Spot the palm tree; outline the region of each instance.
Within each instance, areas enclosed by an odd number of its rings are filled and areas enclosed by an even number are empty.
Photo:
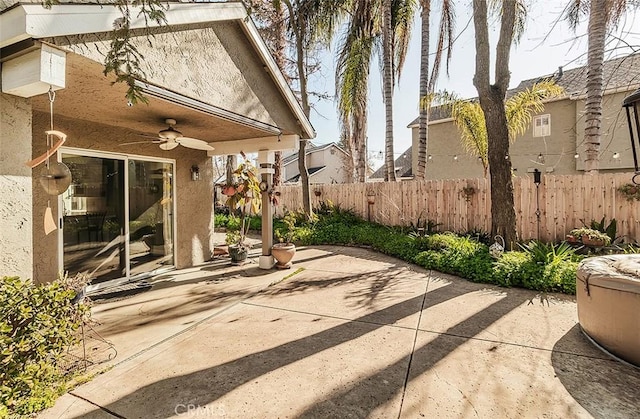
[[[488,2],[484,0],[473,0],[473,17],[475,33],[476,59],[476,70],[473,81],[478,93],[481,108],[485,117],[485,125],[487,133],[487,149],[491,186],[491,202],[492,236],[499,235],[503,237],[508,248],[512,248],[517,239],[511,164],[510,160],[503,157],[508,154],[510,137],[504,103],[510,79],[509,60],[512,43],[523,33],[526,14],[524,0],[505,0],[490,3],[500,10],[500,28],[495,57],[495,82],[490,82],[490,56]]]
[[[449,110],[452,118],[460,133],[461,144],[467,153],[480,159],[482,163],[485,178],[489,167],[488,148],[488,138],[485,117],[478,100],[462,100],[445,92],[434,95],[435,100],[442,102],[441,106]],[[515,94],[506,100],[504,105],[510,142],[515,141],[517,137],[523,135],[530,125],[533,114],[541,112],[544,108],[544,101],[562,94],[565,90],[552,80],[548,80],[536,83],[529,88]],[[425,98],[423,102],[429,99]]]
[[[351,152],[357,180],[361,182],[365,181],[367,164],[366,143],[368,100],[368,86],[371,63],[376,50],[381,50],[383,18],[381,20],[383,3],[388,0],[350,0],[344,4],[348,10],[348,17],[339,47],[336,69],[336,89],[338,100],[338,109],[341,123],[342,137]],[[391,0],[391,46],[392,74],[395,79],[399,77],[404,63],[409,41],[411,25],[416,4],[415,0]],[[393,160],[393,152],[388,153]]]
[[[633,0],[572,0],[567,9],[566,17],[574,31],[583,15],[588,14],[589,18],[588,25],[588,43],[587,72],[585,110],[585,130],[584,134],[585,152],[585,173],[598,173],[599,165],[599,153],[601,138],[602,106],[603,94],[603,70],[605,43],[608,28],[617,24],[627,9],[633,5]]]
[[[391,21],[392,9],[392,0],[383,0],[382,4],[383,28],[382,32],[383,44],[383,93],[385,109],[385,164],[386,170],[385,181],[396,181],[395,171],[393,145],[393,93],[394,87],[393,64],[392,56],[393,52],[392,41],[392,25]]]
[[[446,44],[447,54],[447,69],[451,56],[453,37],[453,27],[454,23],[453,0],[442,0],[442,13],[441,22],[439,30],[438,40],[431,77],[429,77],[430,24],[430,18],[431,0],[421,0],[421,56],[419,90],[420,100],[419,129],[419,137],[417,155],[417,169],[416,178],[421,179],[425,179],[426,169],[429,112],[430,105],[429,101],[424,102],[422,98],[427,98],[433,91],[439,72],[443,52]]]

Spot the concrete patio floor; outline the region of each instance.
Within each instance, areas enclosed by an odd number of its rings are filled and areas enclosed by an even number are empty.
[[[92,316],[101,323],[95,329],[114,344],[118,352],[111,369],[60,398],[54,407],[40,414],[40,418],[155,418],[178,417],[272,418],[413,418],[460,417],[637,418],[640,402],[640,370],[613,360],[593,346],[578,330],[575,299],[561,295],[542,295],[525,290],[496,288],[429,271],[365,249],[321,246],[299,249],[291,271],[260,271],[255,262],[239,267],[229,267],[224,260],[155,278],[151,289],[138,295],[95,305]],[[283,280],[299,268],[305,269]]]

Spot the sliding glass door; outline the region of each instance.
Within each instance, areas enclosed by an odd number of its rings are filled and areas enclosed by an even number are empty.
[[[71,274],[84,273],[90,276],[92,285],[110,280],[157,272],[174,264],[173,243],[173,163],[136,159],[125,156],[83,152],[79,150],[66,150],[61,153],[61,160],[70,168],[72,175],[72,185],[61,197],[61,211],[63,218],[62,238],[63,270]]]
[[[130,159],[128,163],[129,171],[128,191],[129,197],[129,227],[130,271],[132,275],[155,271],[160,268],[173,265],[173,218],[172,179],[173,165],[169,163],[134,160]]]

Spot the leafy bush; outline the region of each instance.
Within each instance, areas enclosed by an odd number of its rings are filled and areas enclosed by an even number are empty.
[[[327,223],[341,223],[349,225],[360,223],[364,221],[357,215],[353,209],[348,209],[342,208],[339,204],[335,204],[329,200],[320,202],[319,206],[313,210],[318,217],[318,222]]]
[[[426,237],[422,245],[429,249],[416,255],[415,261],[417,264],[429,269],[434,269],[443,272],[457,274],[474,281],[483,282],[490,282],[492,260],[489,254],[487,246],[467,237],[461,237],[451,233],[442,233]]]
[[[8,414],[26,415],[50,406],[63,389],[64,381],[60,363],[63,354],[75,341],[75,333],[82,321],[87,308],[81,304],[74,304],[76,292],[66,285],[62,279],[48,284],[35,285],[30,281],[24,281],[16,277],[3,277],[0,286],[0,406],[4,406]]]
[[[316,221],[303,223],[295,228],[294,241],[303,245],[327,244],[369,246],[375,250],[415,263],[425,268],[453,274],[478,282],[489,283],[507,287],[516,286],[542,291],[556,291],[575,294],[575,282],[577,263],[581,256],[575,254],[574,249],[565,243],[558,245],[533,242],[522,246],[524,251],[505,252],[497,261],[489,255],[488,246],[469,236],[462,237],[452,233],[438,233],[429,235],[407,234],[401,229],[367,222],[363,220],[351,221],[353,215],[348,211],[337,214],[326,208]]]

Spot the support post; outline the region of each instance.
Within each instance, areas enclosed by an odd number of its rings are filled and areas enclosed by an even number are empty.
[[[275,171],[275,156],[273,151],[259,151],[258,156],[259,170],[261,178],[262,217],[262,252],[259,261],[259,268],[264,269],[271,269],[274,265],[274,260],[271,254],[271,249],[273,245],[273,208],[269,194],[269,190],[273,188],[273,175]]]

